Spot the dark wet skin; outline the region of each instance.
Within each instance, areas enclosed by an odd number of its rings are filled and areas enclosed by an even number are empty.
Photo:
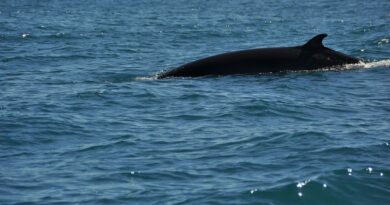
[[[262,73],[267,73],[303,70],[311,70],[337,66],[348,64],[360,63],[359,59],[347,55],[333,50],[323,46],[322,41],[327,35],[325,34],[320,34],[311,39],[305,44],[301,46],[291,47],[267,48],[262,48],[231,52],[217,55],[194,61],[167,72],[161,73],[158,77],[158,79],[172,77],[196,77],[210,75],[222,76],[223,75],[232,75],[236,74],[251,75]]]

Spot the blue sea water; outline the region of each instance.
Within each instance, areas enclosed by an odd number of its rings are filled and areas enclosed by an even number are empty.
[[[263,204],[390,204],[390,0],[367,1],[363,0],[265,1],[246,0],[240,1],[205,0],[147,1],[138,0],[128,1],[111,0],[93,1],[15,1],[1,0],[0,5],[0,204]],[[261,47],[294,46],[302,44],[318,33],[326,33],[325,46],[363,59],[365,63],[336,70],[243,76],[155,79],[157,73],[196,59],[228,51]]]

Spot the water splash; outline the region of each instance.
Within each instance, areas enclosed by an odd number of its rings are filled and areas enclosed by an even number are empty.
[[[363,63],[363,68],[371,68],[382,67],[386,67],[390,68],[390,59],[387,59],[383,60],[375,61]]]
[[[368,62],[364,62],[362,61],[356,64],[351,64],[345,65],[345,69],[347,70],[352,69],[365,69],[381,67],[390,67],[390,59],[385,59],[387,60],[383,60]]]
[[[157,80],[157,75],[153,75],[155,76],[144,76],[136,77],[135,80],[145,81],[156,80]]]

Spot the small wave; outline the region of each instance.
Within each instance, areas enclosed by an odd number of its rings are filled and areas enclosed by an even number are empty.
[[[152,75],[154,76],[150,77],[154,80],[160,79],[158,78],[168,71],[170,70],[162,69],[164,70],[161,70],[159,71]]]
[[[93,152],[106,152],[109,150],[119,146],[130,146],[134,145],[134,143],[130,141],[126,140],[119,140],[117,141],[105,143],[95,144],[85,145],[68,150],[64,150],[59,153],[63,155],[70,154],[84,153]]]
[[[144,76],[136,77],[135,80],[144,81],[157,80],[157,75],[152,75],[154,76]]]
[[[257,198],[260,201],[268,201],[277,204],[317,204],[321,201],[331,204],[368,204],[374,199],[385,204],[389,201],[387,196],[389,191],[387,186],[388,182],[387,176],[388,170],[379,168],[374,170],[372,167],[364,167],[352,172],[352,168],[340,169],[325,173],[320,176],[310,177],[308,179],[287,183],[281,183],[275,186],[253,188],[245,193]],[[361,195],[356,195],[356,193],[361,193],[363,189],[365,194]],[[361,203],[356,203],[358,201]]]
[[[33,61],[40,62],[45,61],[49,62],[61,60],[69,60],[86,59],[90,59],[94,58],[94,57],[90,55],[85,55],[74,54],[70,55],[50,55],[46,56],[38,55],[23,55],[6,57],[0,60],[0,62],[4,62],[5,63],[15,61],[22,61],[24,60],[29,61]]]
[[[376,61],[364,63],[364,68],[368,68],[383,67],[390,67],[390,59],[388,59],[384,60]]]
[[[149,76],[139,76],[135,78],[135,80],[144,81],[158,80],[158,77],[163,73],[167,71],[165,70],[161,70],[157,72],[156,72]]]
[[[99,73],[99,76],[97,77],[103,76],[105,77],[101,77],[101,80],[105,82],[110,84],[113,83],[126,83],[131,82],[138,79],[136,78],[140,78],[135,74],[131,74],[133,73],[128,74],[126,73],[125,75],[123,71],[116,71],[112,72],[105,72]]]
[[[373,61],[369,62],[364,62],[362,61],[356,64],[349,64],[345,65],[345,69],[347,70],[352,69],[365,69],[369,68],[384,67],[390,67],[390,59],[386,59],[386,60]]]
[[[311,151],[309,152],[313,154],[315,153],[320,154],[326,156],[330,154],[337,154],[346,155],[348,154],[357,156],[358,155],[367,155],[368,152],[373,150],[380,151],[385,149],[389,146],[389,142],[377,142],[379,143],[372,144],[366,145],[368,144],[360,145],[356,145],[342,146],[340,145],[331,147],[327,147],[316,150]]]
[[[18,42],[24,40],[22,41],[29,40],[56,40],[58,39],[63,40],[86,39],[90,37],[91,35],[84,34],[70,33],[58,32],[54,32],[52,33],[28,33],[8,34],[0,34],[1,39],[3,40],[12,41],[16,41]]]

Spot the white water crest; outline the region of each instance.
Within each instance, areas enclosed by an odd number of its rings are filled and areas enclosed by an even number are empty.
[[[346,65],[346,69],[351,69],[368,68],[385,67],[389,67],[390,69],[390,59],[387,59],[383,60],[367,62],[362,62],[355,64],[350,64]]]
[[[390,68],[390,59],[384,59],[386,60],[370,61],[367,62],[361,61],[359,63],[353,64],[346,64],[346,65],[330,67],[318,69],[315,71],[337,71],[344,70],[363,69],[368,69],[382,67]],[[306,70],[306,72],[310,72],[313,70]],[[300,72],[299,70],[298,72]]]
[[[153,75],[155,76],[144,76],[136,77],[135,80],[147,81],[148,80],[157,80],[157,75]]]

